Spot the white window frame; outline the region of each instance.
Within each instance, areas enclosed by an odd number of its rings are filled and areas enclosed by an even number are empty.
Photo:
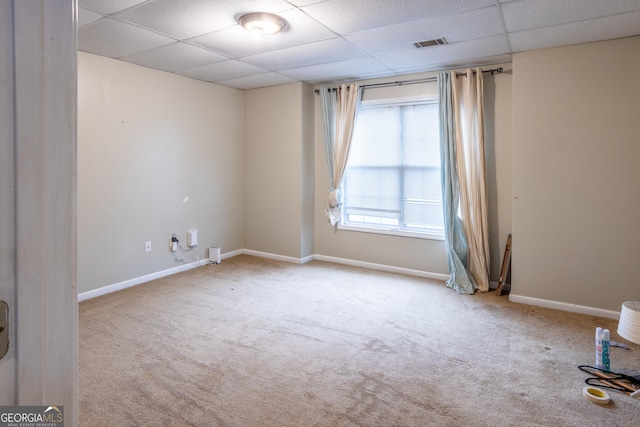
[[[444,241],[444,229],[441,233],[437,232],[400,229],[394,226],[386,226],[382,224],[361,225],[347,224],[345,222],[346,214],[343,210],[338,228],[340,230],[397,236],[423,239]],[[391,106],[414,105],[425,103],[439,103],[439,98],[436,96],[422,96],[418,97],[408,97],[388,99],[363,100],[361,105],[366,107],[375,106]]]

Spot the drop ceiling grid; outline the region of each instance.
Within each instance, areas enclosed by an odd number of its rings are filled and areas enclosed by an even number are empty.
[[[242,77],[238,77],[224,80],[216,81],[216,83],[226,86],[228,86],[240,89],[251,89],[257,87],[262,87],[293,83],[297,80],[295,80],[281,75],[277,73],[270,72],[256,75]]]
[[[122,58],[125,61],[148,67],[171,72],[203,65],[224,61],[227,57],[196,46],[191,45],[180,42],[175,43]]]
[[[183,40],[232,26],[236,24],[236,19],[242,14],[255,11],[251,2],[230,0],[157,0],[145,3],[112,15],[113,18],[127,22]],[[286,0],[260,0],[260,7],[262,12],[278,13],[293,8]]]
[[[300,81],[305,81],[348,80],[353,80],[362,77],[369,76],[373,74],[380,75],[381,73],[386,75],[393,74],[392,70],[369,57],[361,57],[347,60],[294,68],[280,70],[279,73],[290,77]]]
[[[227,60],[225,61],[177,71],[177,73],[185,76],[208,81],[215,81],[229,79],[235,77],[239,77],[251,75],[256,75],[266,73],[268,70],[235,60]]]
[[[96,12],[80,7],[78,11],[78,27],[80,28],[91,23],[103,18],[104,16]]]
[[[79,6],[92,10],[103,15],[109,15],[129,8],[142,3],[143,3],[149,0],[111,0],[107,1],[103,0],[78,0]]]
[[[640,34],[640,0],[401,0],[393,2],[386,0],[79,0],[79,50],[243,89],[292,81],[325,82],[332,80],[392,76],[403,73],[462,67],[509,61],[513,52],[631,36]],[[235,22],[242,13],[270,10],[282,16],[289,22],[284,32],[257,41]],[[411,43],[445,36],[450,45],[415,49]]]
[[[259,37],[254,36],[237,24],[218,31],[189,39],[188,42],[236,58],[313,42],[338,37],[335,33],[320,24],[298,9],[292,9],[278,14],[287,21],[287,25],[283,32],[275,37],[271,36]]]
[[[375,59],[390,68],[396,71],[403,69],[417,67],[421,65],[436,64],[445,64],[462,61],[466,59],[472,59],[476,60],[483,57],[491,57],[509,53],[507,39],[503,34],[482,39],[476,39],[450,45],[439,46],[439,49],[433,49],[428,52],[429,62],[425,61],[424,49],[415,49],[407,48],[376,56]],[[476,61],[472,61],[469,65],[475,65]]]
[[[510,35],[513,51],[516,52],[592,42],[633,36],[639,34],[638,26],[640,22],[640,11],[603,17],[599,18],[553,26],[511,33]]]
[[[365,55],[343,39],[341,37],[312,43],[253,55],[242,58],[242,61],[260,67],[275,71],[290,68],[297,66],[305,66],[330,62],[363,56]]]
[[[120,58],[176,42],[172,38],[115,20],[109,18],[105,18],[88,25],[79,30],[78,39],[78,45],[80,50],[104,56],[115,58]]]
[[[444,37],[449,44],[503,34],[502,24],[497,7],[491,7],[438,18],[431,18],[415,22],[391,26],[345,36],[345,39],[372,56],[395,51],[400,47],[413,49],[413,43],[428,40]]]
[[[555,25],[581,21],[640,10],[640,0],[617,0],[613,1],[593,0],[537,0],[533,1],[517,1],[501,5],[507,27],[507,31],[512,32],[550,27]]]
[[[331,0],[312,5],[302,8],[306,13],[329,28],[342,35],[352,34],[358,32],[432,18],[455,14],[489,6],[495,6],[495,0],[411,0],[399,1],[377,0]]]

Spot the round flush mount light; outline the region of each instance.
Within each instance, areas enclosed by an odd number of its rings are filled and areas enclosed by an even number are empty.
[[[286,21],[279,16],[269,13],[251,13],[243,15],[238,19],[238,23],[248,31],[259,36],[275,34],[283,30],[286,25]]]

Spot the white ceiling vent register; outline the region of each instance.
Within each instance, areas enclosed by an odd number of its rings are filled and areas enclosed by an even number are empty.
[[[419,49],[427,47],[440,45],[444,45],[448,44],[448,43],[444,37],[436,39],[423,41],[413,43],[414,47]]]

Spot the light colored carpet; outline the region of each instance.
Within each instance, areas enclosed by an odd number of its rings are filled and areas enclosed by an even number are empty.
[[[80,303],[80,426],[89,426],[471,426],[623,426],[637,424],[640,414],[640,401],[612,391],[612,403],[604,407],[588,401],[581,395],[586,375],[576,368],[581,364],[593,364],[595,326],[612,329],[612,340],[622,341],[616,334],[617,321],[515,304],[494,294],[458,295],[440,282],[314,261],[302,266],[241,255],[224,261],[218,266],[206,266]],[[640,368],[640,346],[628,343],[632,350],[612,349],[612,368]]]

